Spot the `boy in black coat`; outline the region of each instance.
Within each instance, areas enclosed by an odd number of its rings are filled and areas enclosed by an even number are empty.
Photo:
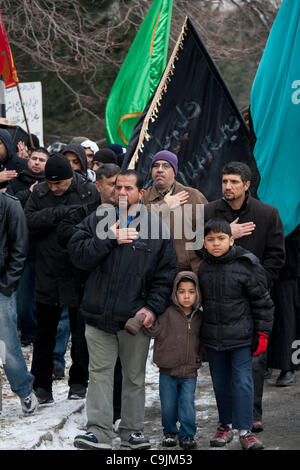
[[[252,357],[261,354],[266,350],[268,337],[271,332],[273,320],[273,303],[269,294],[265,272],[258,259],[255,255],[241,247],[235,246],[229,223],[223,220],[214,219],[207,222],[204,231],[204,259],[200,266],[198,274],[199,282],[203,297],[203,325],[201,334],[204,345],[207,351],[209,364],[217,403],[220,424],[214,437],[211,441],[211,446],[221,447],[233,439],[233,429],[238,429],[240,433],[240,442],[243,449],[258,450],[264,448],[251,432],[253,416],[253,394]]]

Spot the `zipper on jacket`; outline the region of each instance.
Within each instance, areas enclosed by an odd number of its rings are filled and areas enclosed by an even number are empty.
[[[106,327],[111,328],[112,328],[113,322],[112,313],[115,300],[113,293],[117,287],[118,286],[113,286],[113,282],[111,282],[110,285],[109,295],[109,299],[108,306],[106,303],[105,308],[105,323]],[[118,274],[121,263],[121,260],[122,254],[124,250],[121,249],[115,258],[113,268],[111,275],[111,280],[117,279],[117,275],[115,278],[115,273]]]
[[[185,363],[184,370],[186,369],[188,365],[189,355],[188,353],[189,351],[190,338],[191,332],[191,319],[187,319],[187,344],[186,355],[186,359]]]

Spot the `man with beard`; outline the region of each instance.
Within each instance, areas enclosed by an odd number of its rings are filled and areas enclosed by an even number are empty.
[[[204,207],[205,222],[211,219],[225,219],[230,223],[233,236],[236,244],[255,254],[261,262],[266,272],[270,290],[273,284],[285,262],[284,229],[277,209],[252,197],[250,193],[251,170],[248,166],[240,162],[228,162],[222,170],[222,188],[223,198],[209,203]],[[258,432],[263,429],[262,420],[262,401],[265,369],[266,371],[267,352],[253,358],[254,400],[253,431]]]
[[[175,180],[178,170],[178,160],[175,154],[167,150],[163,150],[155,154],[152,160],[152,178],[154,184],[147,189],[144,194],[143,201],[147,208],[157,214],[162,215],[164,221],[168,219],[169,227],[174,240],[178,262],[179,271],[191,271],[197,273],[201,259],[197,254],[196,249],[190,249],[189,245],[192,240],[188,238],[190,230],[192,236],[195,232],[199,238],[200,234],[200,228],[203,227],[203,222],[199,208],[207,203],[205,196],[197,189],[185,186]],[[192,210],[191,213],[187,210],[189,205]],[[201,249],[200,245],[197,249]]]

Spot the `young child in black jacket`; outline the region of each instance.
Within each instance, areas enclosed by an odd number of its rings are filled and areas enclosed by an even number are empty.
[[[200,288],[202,292],[203,322],[201,334],[202,340],[207,353],[218,410],[220,424],[215,435],[210,442],[211,446],[222,447],[233,439],[233,429],[239,429],[242,449],[260,450],[264,447],[251,432],[253,415],[253,396],[252,355],[259,355],[266,350],[268,337],[272,330],[274,306],[268,290],[266,277],[264,269],[255,255],[241,247],[235,246],[229,223],[224,220],[213,219],[207,222],[204,229],[204,246],[203,253],[204,259],[200,266],[198,274]]]

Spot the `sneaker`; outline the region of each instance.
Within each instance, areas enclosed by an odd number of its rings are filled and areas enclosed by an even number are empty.
[[[128,447],[132,449],[150,449],[151,447],[149,440],[145,438],[143,434],[140,432],[136,432],[130,434],[127,441],[122,440],[121,445],[124,447]]]
[[[243,450],[261,450],[264,448],[262,443],[258,440],[257,439],[253,433],[249,431],[244,435],[240,436],[240,440],[241,446]]]
[[[256,432],[257,433],[263,431],[263,425],[261,421],[257,420],[253,420],[252,427],[252,432]]]
[[[39,404],[49,404],[54,402],[52,392],[50,392],[40,387],[38,387],[35,391],[36,396],[38,400]]]
[[[279,376],[276,381],[275,385],[279,387],[281,387],[293,385],[296,383],[296,376],[294,372],[292,371],[281,371],[280,375]]]
[[[180,447],[184,448],[182,449],[186,449],[190,450],[191,449],[195,449],[197,446],[196,442],[193,437],[186,437],[185,439],[179,442]]]
[[[65,377],[65,373],[64,368],[61,367],[57,365],[54,365],[52,375],[52,379],[55,380],[59,380],[64,378]]]
[[[70,389],[68,394],[68,398],[69,400],[73,400],[84,399],[86,395],[86,388],[84,385],[80,384],[72,384],[71,386],[70,384]]]
[[[34,392],[30,392],[32,393],[28,396],[24,398],[20,398],[22,409],[25,415],[28,414],[33,414],[36,410],[38,407],[39,402]]]
[[[101,442],[98,439],[93,433],[89,432],[87,433],[82,435],[78,435],[74,438],[74,442],[73,443],[76,448],[81,449],[87,449],[97,450],[106,449],[111,450],[112,446],[109,444]]]
[[[173,447],[177,445],[177,435],[172,433],[166,433],[162,441],[162,446],[167,447]]]
[[[233,430],[229,426],[221,425],[217,428],[217,431],[215,435],[210,441],[210,445],[213,447],[223,447],[233,439],[234,434]]]

